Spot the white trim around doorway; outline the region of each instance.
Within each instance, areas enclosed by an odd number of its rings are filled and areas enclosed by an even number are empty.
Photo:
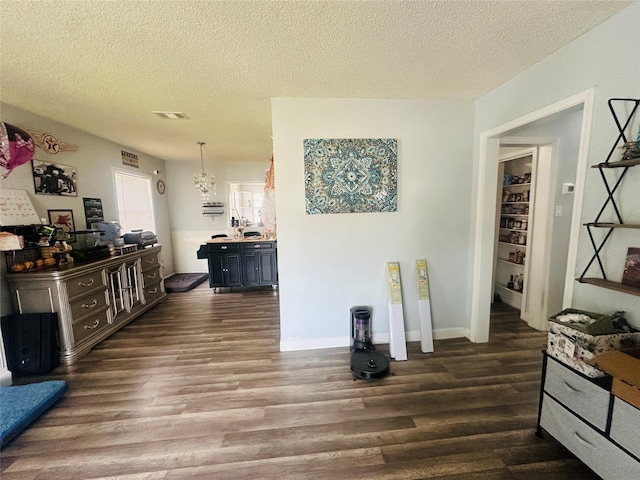
[[[472,281],[471,316],[469,338],[473,342],[481,343],[488,341],[493,267],[493,251],[495,240],[495,231],[499,149],[501,136],[511,130],[580,105],[583,107],[583,116],[577,166],[574,198],[564,291],[563,308],[570,306],[572,301],[579,235],[587,165],[587,160],[595,91],[594,87],[518,118],[480,134],[476,206],[476,223],[475,227]]]

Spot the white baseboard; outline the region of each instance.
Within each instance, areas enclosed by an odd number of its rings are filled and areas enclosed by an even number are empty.
[[[441,340],[445,339],[460,338],[469,338],[470,334],[470,329],[462,327],[457,327],[453,328],[448,328],[435,330],[433,331],[434,339]]]
[[[330,337],[328,338],[294,339],[281,339],[280,346],[280,351],[297,351],[350,346],[352,340],[348,337]],[[455,328],[450,328],[433,330],[433,338],[437,340],[443,339],[460,338],[468,338],[470,333],[468,328],[459,327]],[[389,333],[374,334],[372,336],[372,343],[375,345],[389,343]],[[421,338],[420,330],[405,332],[405,338],[407,342],[419,342]]]

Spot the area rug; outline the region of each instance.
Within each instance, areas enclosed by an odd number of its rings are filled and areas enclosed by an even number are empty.
[[[165,289],[167,293],[175,293],[188,291],[196,287],[208,278],[208,273],[177,273],[166,279],[165,280]]]
[[[15,386],[6,386],[0,387],[0,423],[1,445],[3,447],[30,425],[59,399],[64,395],[68,388],[67,382],[62,380],[53,380],[44,382]]]

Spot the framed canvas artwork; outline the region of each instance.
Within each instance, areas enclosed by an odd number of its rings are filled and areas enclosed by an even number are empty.
[[[307,214],[367,213],[376,212],[397,212],[397,139],[304,139],[305,208]]]

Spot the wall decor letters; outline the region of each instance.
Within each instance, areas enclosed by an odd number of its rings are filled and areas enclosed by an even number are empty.
[[[129,166],[135,168],[139,168],[138,160],[138,156],[135,154],[121,150],[122,160],[122,164],[126,166]]]

